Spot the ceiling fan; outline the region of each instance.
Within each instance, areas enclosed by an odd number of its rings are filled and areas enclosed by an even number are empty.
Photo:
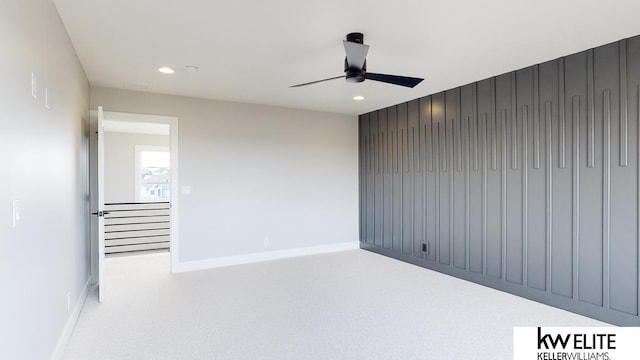
[[[300,87],[345,77],[347,82],[358,83],[367,80],[371,80],[413,88],[425,79],[419,78],[409,77],[394,75],[366,72],[366,57],[369,49],[369,45],[363,45],[364,34],[356,32],[347,35],[343,42],[346,54],[344,65],[344,69],[345,75],[338,76],[320,80],[294,85],[289,87]]]

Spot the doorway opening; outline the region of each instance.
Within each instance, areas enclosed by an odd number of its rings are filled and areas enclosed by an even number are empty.
[[[92,194],[93,209],[97,209],[95,220],[95,237],[92,241],[92,268],[100,302],[104,300],[104,288],[105,258],[158,253],[162,256],[168,252],[170,271],[176,268],[178,257],[178,151],[177,117],[146,115],[104,111],[99,107],[96,113],[97,125],[97,139],[95,147],[97,158],[95,170],[95,189]]]
[[[104,126],[104,153],[105,257],[137,255],[170,251],[171,166],[170,159],[170,130],[168,124],[130,122],[112,119],[109,113],[105,113]]]

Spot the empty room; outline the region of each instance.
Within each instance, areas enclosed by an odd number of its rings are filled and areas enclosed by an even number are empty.
[[[640,1],[377,1],[301,1],[0,0],[0,167],[0,359],[633,359],[640,348],[640,277],[640,21]]]

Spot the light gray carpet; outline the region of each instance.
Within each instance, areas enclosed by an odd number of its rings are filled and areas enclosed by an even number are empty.
[[[87,299],[65,354],[65,359],[365,359],[512,359],[512,327],[520,326],[604,326],[604,323],[361,250],[354,250],[173,275],[169,274],[169,254],[158,254],[106,259],[106,303],[99,304],[94,293]]]

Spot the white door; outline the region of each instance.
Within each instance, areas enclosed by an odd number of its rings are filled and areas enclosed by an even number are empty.
[[[98,222],[98,289],[98,297],[100,302],[104,302],[104,271],[105,249],[105,221],[104,214],[105,216],[104,193],[104,115],[102,107],[98,106],[98,122],[97,161],[98,193],[97,200],[98,206],[97,210]]]

